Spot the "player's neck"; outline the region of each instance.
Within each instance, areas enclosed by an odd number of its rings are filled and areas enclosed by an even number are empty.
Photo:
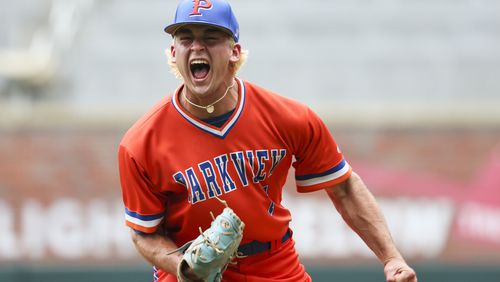
[[[179,94],[179,99],[184,109],[196,117],[202,119],[219,116],[232,110],[236,107],[238,100],[238,84],[234,78],[227,87],[224,83],[217,90],[212,93],[206,93],[202,95],[198,95],[192,92],[184,84],[183,88]]]

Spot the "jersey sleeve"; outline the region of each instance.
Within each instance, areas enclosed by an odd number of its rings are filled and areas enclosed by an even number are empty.
[[[125,147],[120,146],[119,151],[119,166],[120,178],[123,200],[125,207],[125,224],[137,231],[147,233],[151,233],[155,232],[162,222],[164,217],[166,200],[164,195],[156,191],[154,186],[149,179],[146,171],[132,155],[128,151]]]
[[[301,139],[295,143],[299,145],[295,153],[295,161],[293,165],[295,169],[295,178],[298,192],[310,192],[326,188],[342,182],[348,178],[352,171],[350,166],[344,157],[325,124],[311,109],[307,108],[306,113],[299,127],[301,131],[297,135]]]

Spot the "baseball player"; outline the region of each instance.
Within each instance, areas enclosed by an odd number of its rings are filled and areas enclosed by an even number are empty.
[[[182,84],[171,94],[163,99],[131,127],[124,137],[119,148],[119,170],[127,225],[132,229],[132,238],[137,250],[154,266],[154,281],[311,281],[295,250],[292,232],[289,227],[291,215],[288,209],[282,205],[282,190],[290,167],[294,166],[297,191],[305,193],[323,190],[346,221],[383,263],[387,281],[417,281],[415,272],[407,264],[394,245],[386,224],[373,197],[357,174],[353,172],[327,128],[317,115],[305,105],[271,92],[236,76],[237,71],[247,57],[239,42],[239,25],[229,3],[224,0],[184,0],[179,3],[173,23],[164,29],[174,37],[170,52],[170,63],[175,74],[182,78]]]

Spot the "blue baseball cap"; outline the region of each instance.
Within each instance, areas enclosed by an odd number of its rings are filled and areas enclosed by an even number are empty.
[[[175,16],[174,23],[167,26],[164,30],[172,36],[180,26],[187,24],[203,24],[217,27],[228,33],[234,38],[235,42],[238,42],[239,38],[239,25],[229,3],[224,0],[183,0],[178,4]]]

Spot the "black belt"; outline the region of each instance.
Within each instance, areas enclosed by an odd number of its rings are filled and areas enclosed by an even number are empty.
[[[272,242],[267,242],[253,241],[246,244],[242,245],[239,246],[238,250],[238,254],[241,256],[247,256],[256,254],[264,252],[270,250],[272,246]],[[285,242],[290,238],[292,234],[290,229],[288,229],[284,236],[281,239],[281,243]]]

